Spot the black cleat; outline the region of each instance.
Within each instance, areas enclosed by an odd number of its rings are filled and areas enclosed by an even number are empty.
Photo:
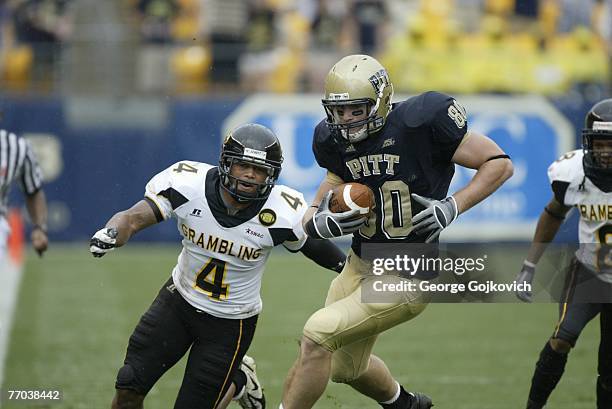
[[[411,401],[410,405],[407,409],[429,409],[434,406],[431,399],[427,395],[420,393],[414,393],[410,392],[409,394],[411,397]]]

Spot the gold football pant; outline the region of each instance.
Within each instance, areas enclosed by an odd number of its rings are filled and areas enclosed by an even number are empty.
[[[362,285],[367,285],[370,280],[399,279],[391,276],[372,276],[371,271],[371,264],[362,260],[351,250],[344,268],[340,275],[333,280],[330,286],[324,308],[320,309],[311,316],[304,327],[304,336],[333,353],[331,375],[332,381],[345,383],[357,378],[367,370],[371,352],[378,335],[386,330],[415,317],[425,309],[428,301],[427,295],[418,291],[409,291],[392,294],[393,302],[369,303],[362,303]]]

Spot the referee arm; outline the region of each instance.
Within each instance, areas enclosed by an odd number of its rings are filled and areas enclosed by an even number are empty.
[[[46,198],[43,189],[38,189],[33,195],[26,195],[25,201],[27,210],[33,225],[33,228],[31,234],[31,243],[37,253],[41,256],[46,251],[48,246],[47,227],[47,209]]]

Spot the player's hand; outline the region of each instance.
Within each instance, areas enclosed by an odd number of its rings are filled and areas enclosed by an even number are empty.
[[[429,233],[425,242],[430,243],[440,234],[442,230],[452,223],[458,217],[458,211],[456,201],[452,195],[442,200],[437,200],[423,197],[413,193],[411,195],[414,200],[426,207],[412,218],[413,231],[417,234],[422,234]]]
[[[90,251],[94,257],[100,257],[104,256],[108,252],[114,250],[116,246],[116,238],[118,233],[115,228],[104,228],[97,231],[91,239],[90,242]]]
[[[48,246],[48,239],[46,231],[43,227],[37,225],[33,229],[30,236],[31,242],[33,247],[40,257],[42,257],[43,253],[47,250]]]
[[[535,272],[535,266],[531,263],[525,261],[523,265],[521,270],[517,276],[516,281],[517,285],[522,283],[527,284],[531,287],[533,280]],[[521,291],[516,290],[515,294],[519,300],[529,303],[532,302],[532,294],[531,290],[526,290]]]
[[[358,209],[351,210],[339,213],[333,213],[329,208],[330,199],[333,191],[329,191],[321,202],[317,211],[306,225],[306,231],[309,236],[319,239],[328,239],[341,236],[352,233],[360,229],[367,219],[365,216],[361,216]]]

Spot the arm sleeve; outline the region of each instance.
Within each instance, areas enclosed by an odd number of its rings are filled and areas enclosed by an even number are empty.
[[[550,165],[547,171],[549,182],[555,198],[559,203],[565,206],[572,206],[571,200],[568,200],[567,193],[569,187],[576,175],[582,174],[582,157],[577,150],[565,154]]]
[[[344,252],[330,240],[317,240],[312,238],[308,238],[300,251],[308,258],[315,262],[317,264],[323,267],[340,273],[347,257]]]
[[[20,181],[20,185],[24,193],[29,196],[33,195],[42,188],[42,172],[29,142],[24,139],[19,140],[20,149],[25,149],[25,154],[19,180]]]
[[[447,95],[438,93],[431,93],[428,98],[433,106],[433,114],[430,119],[430,126],[432,134],[432,144],[434,148],[433,159],[438,162],[450,162],[457,148],[468,131],[467,113],[464,107],[451,97]]]

